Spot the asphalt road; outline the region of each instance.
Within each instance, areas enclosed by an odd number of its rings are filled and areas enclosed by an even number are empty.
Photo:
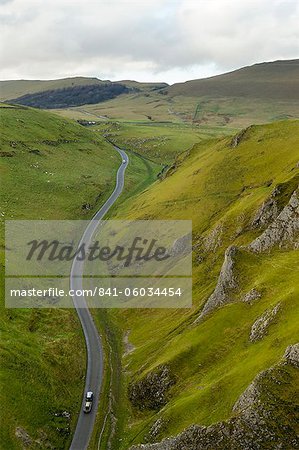
[[[84,394],[82,400],[82,404],[72,442],[69,450],[83,450],[87,448],[94,427],[96,415],[99,403],[99,396],[103,380],[103,349],[102,342],[84,298],[75,296],[74,295],[73,300],[84,333],[87,351],[87,362]],[[88,246],[101,220],[122,192],[124,184],[124,174],[129,161],[127,154],[116,146],[115,148],[121,156],[122,162],[118,170],[116,180],[116,185],[114,191],[105,203],[89,222],[82,236],[79,246],[83,243]],[[82,289],[82,276],[84,272],[84,261],[80,261],[74,260],[71,270],[70,277],[70,289]],[[91,412],[86,415],[83,411],[83,405],[86,391],[92,391],[94,395],[93,407]]]

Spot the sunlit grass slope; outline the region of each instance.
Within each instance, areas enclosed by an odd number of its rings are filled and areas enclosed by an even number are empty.
[[[250,226],[257,210],[278,184],[283,184],[289,193],[299,184],[299,122],[293,121],[260,126],[253,126],[245,133],[238,146],[231,146],[231,138],[207,141],[195,145],[189,155],[178,158],[177,163],[162,182],[158,182],[133,200],[119,208],[116,217],[132,219],[193,219],[193,308],[189,310],[162,311],[154,310],[133,310],[119,313],[114,311],[111,316],[125,332],[130,331],[129,340],[135,349],[124,358],[123,362],[126,372],[125,384],[139,380],[159,366],[167,364],[177,381],[169,392],[169,401],[160,411],[138,410],[127,401],[127,409],[130,413],[122,436],[122,448],[127,448],[134,443],[144,442],[151,427],[159,417],[164,423],[156,439],[176,434],[192,423],[209,424],[229,418],[232,414],[232,406],[239,396],[260,371],[271,366],[281,358],[287,346],[298,341],[299,297],[298,273],[299,257],[297,250],[275,249],[269,253],[256,255],[249,252],[245,248],[261,231]],[[238,246],[235,269],[238,277],[238,286],[232,297],[233,302],[213,312],[198,324],[194,324],[201,308],[215,287],[226,248],[231,245]],[[274,306],[281,301],[281,311],[263,339],[255,343],[249,341],[250,330],[253,323],[267,309]],[[261,292],[261,298],[249,304],[242,301],[243,296],[253,288]]]
[[[1,351],[1,449],[23,449],[29,439],[31,443],[30,448],[67,448],[75,425],[83,388],[85,368],[85,350],[79,322],[74,310],[30,310],[4,309],[4,219],[87,219],[114,189],[116,171],[121,161],[113,148],[102,139],[79,125],[51,114],[22,107],[0,107],[1,138],[0,147],[0,169],[1,191],[0,207],[1,247]],[[60,416],[64,411],[70,412],[71,419]]]
[[[157,90],[136,92],[120,96],[118,98],[94,105],[85,105],[79,112],[76,108],[58,113],[77,117],[85,111],[93,117],[106,116],[111,119],[156,122],[166,121],[179,123],[184,122],[197,124],[200,128],[210,126],[224,128],[242,128],[253,123],[260,124],[279,120],[299,118],[299,88],[298,84],[299,76],[299,59],[261,63],[212,77],[179,83]]]
[[[94,128],[100,131],[102,135],[106,137],[120,147],[125,149],[134,151],[152,161],[161,164],[162,166],[172,164],[176,156],[190,149],[194,144],[206,139],[217,136],[223,136],[235,133],[235,129],[216,127],[199,127],[188,124],[180,123],[135,122],[115,122],[109,121],[96,124]]]
[[[264,62],[245,67],[223,74],[203,79],[192,80],[182,83],[177,83],[167,88],[168,91],[171,96],[183,95],[190,96],[239,97],[243,98],[263,99],[282,100],[286,101],[295,99],[299,100],[298,82],[299,78],[299,58],[292,60],[281,60],[270,62]]]
[[[187,94],[183,93],[173,96],[157,92],[128,94],[94,105],[85,105],[81,107],[54,111],[61,115],[72,118],[81,118],[96,120],[101,117],[120,121],[149,122],[147,123],[157,122],[194,123],[204,130],[208,126],[225,129],[245,127],[253,123],[260,124],[287,119],[297,119],[299,115],[299,100],[295,99],[282,100],[231,96],[197,95],[190,90]]]

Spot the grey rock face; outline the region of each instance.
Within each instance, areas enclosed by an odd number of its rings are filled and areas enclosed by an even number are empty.
[[[251,303],[251,302],[260,298],[261,298],[261,294],[257,289],[253,288],[247,293],[246,293],[242,300],[246,303]]]
[[[238,413],[240,413],[254,404],[258,404],[260,399],[259,382],[262,379],[264,372],[261,372],[261,373],[257,375],[253,382],[249,385],[236,402],[233,407],[233,412]]]
[[[287,364],[290,364],[294,366],[299,369],[299,343],[296,344],[288,346],[285,352],[284,357],[285,360]]]
[[[264,203],[256,215],[252,224],[257,227],[267,224],[270,220],[272,222],[265,231],[248,246],[248,249],[257,253],[270,249],[277,244],[281,247],[290,245],[294,248],[299,248],[299,188],[294,191],[287,205],[286,205],[279,214],[279,207],[276,203],[275,198],[281,193],[278,187],[272,193],[270,199]],[[237,282],[233,271],[234,267],[234,257],[238,247],[232,246],[225,251],[225,257],[217,283],[215,290],[208,299],[200,315],[195,323],[199,322],[206,314],[218,307],[228,303],[231,301],[232,290],[237,287]],[[218,246],[219,232],[221,235],[221,230],[216,227],[204,242],[206,250],[211,250]],[[249,302],[261,296],[256,290],[252,290],[244,296],[243,301]]]
[[[23,428],[19,426],[15,428],[15,435],[20,441],[20,445],[21,445],[23,449],[44,449],[55,450],[55,448],[51,443],[46,433],[41,429],[37,430],[38,435],[38,439],[33,439],[27,432],[24,428]]]
[[[123,356],[126,356],[133,352],[135,349],[134,345],[129,341],[130,330],[126,331],[123,338],[124,348],[124,352]]]
[[[280,188],[276,187],[269,197],[261,206],[255,215],[251,224],[253,228],[258,228],[263,227],[268,225],[275,220],[281,211],[279,207],[276,199],[280,192]]]
[[[288,375],[281,370],[285,364],[293,363],[293,355],[298,359],[299,344],[287,348],[284,359],[278,364],[258,374],[253,381],[239,398],[233,408],[235,416],[225,422],[220,422],[207,427],[198,425],[192,425],[177,436],[168,438],[154,444],[143,444],[131,447],[131,450],[240,450],[256,450],[271,449],[292,450],[299,449],[299,438],[296,431],[298,415],[295,408],[280,399],[276,392],[278,385],[282,391],[290,380]],[[270,385],[275,385],[274,391],[268,391]]]
[[[218,224],[210,233],[210,234],[203,239],[203,246],[205,251],[210,252],[215,252],[217,248],[221,245],[221,238],[223,231],[223,226],[222,224]]]
[[[233,148],[237,147],[243,140],[245,137],[247,133],[252,127],[250,126],[242,130],[232,138],[230,145]]]
[[[197,321],[201,319],[205,315],[209,312],[218,307],[229,302],[230,300],[230,293],[233,289],[237,287],[237,282],[233,271],[235,264],[234,258],[237,252],[237,247],[231,245],[226,251],[224,260],[217,283],[216,288],[207,301]]]
[[[296,189],[293,193],[288,203],[277,217],[266,230],[247,247],[254,252],[258,253],[269,250],[277,244],[281,248],[288,245],[294,248],[298,248],[299,244],[299,193],[299,189]]]
[[[21,440],[23,446],[26,448],[26,447],[30,447],[32,445],[33,441],[29,434],[24,429],[20,427],[16,427],[15,434],[15,436]]]
[[[164,365],[153,372],[148,373],[144,378],[129,386],[129,399],[133,405],[141,410],[147,409],[152,410],[158,410],[167,403],[168,397],[168,392],[171,386],[175,383],[175,379],[168,366]]]
[[[146,442],[156,442],[159,435],[163,429],[165,425],[165,424],[164,420],[160,417],[154,423],[149,431],[149,432],[145,439]]]
[[[251,342],[255,342],[263,338],[267,332],[270,325],[274,320],[277,314],[280,309],[280,303],[278,303],[273,309],[269,310],[268,310],[260,317],[256,320],[252,326],[250,334],[250,338],[249,338]]]

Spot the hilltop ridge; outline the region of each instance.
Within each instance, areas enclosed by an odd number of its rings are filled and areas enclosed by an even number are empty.
[[[299,99],[299,59],[293,60],[282,60],[271,62],[260,63],[245,67],[216,76],[174,84],[167,89],[168,95],[173,96],[183,95],[187,96],[240,97],[249,98],[286,100],[290,101]]]

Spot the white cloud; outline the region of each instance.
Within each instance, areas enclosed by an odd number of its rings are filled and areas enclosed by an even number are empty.
[[[294,58],[298,57],[299,29],[299,5],[297,0],[290,1],[272,0],[138,0],[133,1],[119,0],[93,1],[77,0],[0,0],[0,19],[2,23],[1,42],[1,60],[0,79],[23,78],[57,78],[62,76],[85,75],[116,79],[125,78],[163,80],[171,82],[210,75],[241,66],[267,60]]]

